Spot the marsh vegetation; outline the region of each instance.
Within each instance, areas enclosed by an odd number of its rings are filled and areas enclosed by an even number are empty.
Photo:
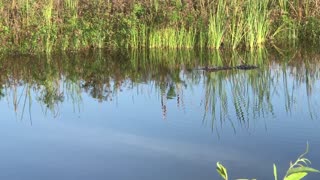
[[[174,49],[198,48],[220,49],[225,48],[232,49],[251,50],[270,45],[279,46],[298,46],[305,43],[319,45],[320,39],[320,5],[319,1],[285,0],[263,0],[259,1],[251,0],[175,0],[171,1],[151,0],[131,0],[127,1],[119,0],[114,1],[108,0],[43,0],[19,0],[9,1],[5,0],[0,2],[0,38],[1,50],[9,52],[30,53],[75,50],[81,50],[93,48],[103,48],[116,49],[120,48],[135,49],[165,48]]]

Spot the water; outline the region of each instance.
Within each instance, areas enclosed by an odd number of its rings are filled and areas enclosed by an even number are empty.
[[[204,53],[184,52],[169,52],[96,53],[42,57],[20,57],[2,58],[0,72],[1,93],[0,108],[1,119],[0,124],[0,179],[7,179],[136,179],[219,179],[215,166],[218,161],[228,168],[231,178],[244,178],[273,179],[272,163],[276,163],[281,177],[285,174],[290,162],[295,160],[305,150],[307,141],[311,147],[307,156],[312,162],[312,167],[320,169],[319,110],[319,55],[301,52],[284,56],[263,51],[255,54],[244,53],[240,54],[209,52]],[[244,71],[240,70],[230,71],[206,72],[196,69],[203,66],[237,65],[244,63],[259,65],[259,69]],[[319,179],[319,175],[310,175],[307,179]]]

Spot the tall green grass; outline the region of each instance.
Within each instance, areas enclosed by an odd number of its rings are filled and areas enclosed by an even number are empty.
[[[211,48],[219,49],[223,41],[223,39],[226,29],[226,12],[225,14],[226,8],[226,3],[228,3],[224,0],[218,0],[218,5],[217,3],[215,11],[210,11],[208,29],[208,47]],[[212,6],[215,7],[215,6],[216,5]]]
[[[45,51],[49,53],[52,52],[53,47],[56,35],[55,32],[56,32],[56,28],[52,21],[53,5],[53,0],[48,0],[45,5],[42,12],[43,14],[44,22],[43,37],[44,41]]]
[[[163,28],[165,29],[156,30],[152,30],[152,31],[149,36],[149,48],[168,48],[172,49],[181,48],[188,48],[186,49],[193,48],[195,45],[195,31],[182,28],[178,30],[171,28]]]
[[[245,37],[246,42],[246,46],[251,49],[254,49],[255,47],[259,47],[263,46],[267,38],[267,36],[269,32],[269,19],[268,17],[269,11],[267,8],[269,1],[270,0],[263,0],[259,1],[249,0],[247,5],[246,12],[247,16],[246,19],[246,29],[247,31]]]
[[[229,41],[228,43],[230,47],[234,50],[238,48],[240,45],[241,41],[242,41],[245,34],[245,25],[246,27],[245,21],[245,17],[243,13],[242,14],[241,3],[239,7],[239,1],[233,0],[232,0],[231,5],[232,9],[231,14],[232,12],[232,16],[230,21],[229,34],[229,38],[228,36]]]
[[[259,1],[249,0],[195,0],[185,1],[177,0],[171,1],[149,0],[120,1],[88,0],[47,0],[43,1],[37,0],[17,0],[13,1],[0,1],[0,39],[1,49],[11,51],[23,53],[51,52],[61,50],[66,51],[70,50],[74,51],[95,48],[130,48],[134,49],[149,48],[168,48],[172,49],[197,48],[219,49],[224,48],[254,50],[270,44],[283,44],[289,46],[295,46],[302,42],[312,42],[316,45],[320,43],[320,5],[317,1],[275,0],[263,0]]]

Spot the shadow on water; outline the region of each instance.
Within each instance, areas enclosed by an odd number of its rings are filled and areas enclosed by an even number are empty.
[[[107,101],[113,101],[121,92],[145,85],[155,90],[160,98],[163,118],[166,118],[168,110],[167,101],[176,101],[176,106],[184,106],[185,91],[202,85],[201,106],[203,110],[203,123],[209,125],[213,130],[226,124],[231,125],[236,133],[236,127],[250,128],[252,121],[277,116],[274,105],[283,100],[286,113],[290,114],[295,107],[299,95],[296,90],[305,87],[309,116],[314,119],[318,115],[314,105],[317,103],[313,92],[319,79],[319,66],[320,54],[312,53],[301,50],[279,54],[261,50],[251,53],[224,52],[218,51],[201,52],[191,51],[162,51],[152,50],[142,52],[93,52],[81,54],[60,54],[49,57],[45,56],[31,57],[3,57],[0,61],[0,82],[1,86],[0,93],[1,99],[6,99],[8,103],[12,105],[19,118],[24,119],[25,114],[29,115],[28,119],[32,120],[31,104],[36,102],[41,104],[44,113],[50,112],[54,117],[59,116],[59,107],[65,101],[72,102],[74,109],[78,111],[82,100],[83,92],[100,102]],[[199,67],[207,67],[236,66],[244,64],[259,66],[259,69],[248,70],[233,70],[210,72],[199,70]],[[149,91],[142,91],[139,93],[146,93]],[[279,99],[283,95],[284,99]]]

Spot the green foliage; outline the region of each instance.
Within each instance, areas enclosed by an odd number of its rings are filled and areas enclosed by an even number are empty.
[[[75,51],[93,48],[130,48],[134,49],[149,48],[200,48],[219,49],[223,48],[238,49],[246,48],[251,50],[258,49],[270,43],[283,43],[292,46],[304,41],[320,44],[319,20],[320,14],[320,4],[310,0],[305,1],[287,0],[263,0],[259,1],[249,0],[194,0],[186,1],[176,0],[172,1],[146,0],[129,1],[75,0],[58,1],[54,0],[18,0],[14,1],[0,1],[0,42],[2,50],[6,50],[23,53],[31,53],[44,52],[49,53],[60,50],[66,51],[70,50]]]
[[[299,180],[306,176],[309,173],[320,173],[320,171],[310,167],[307,167],[312,163],[308,159],[304,157],[308,152],[309,150],[309,146],[307,143],[307,147],[305,152],[299,156],[295,162],[294,163],[290,162],[290,166],[284,178],[284,180]]]
[[[219,174],[224,180],[228,180],[228,176],[227,169],[221,164],[219,163],[221,162],[217,162],[217,166],[216,169]]]
[[[230,30],[230,38],[229,36],[230,42],[228,43],[234,51],[240,44],[245,34],[245,23],[244,14],[240,12],[242,11],[241,6],[239,8],[237,1],[233,0],[231,3],[231,5],[233,8],[231,22],[229,32]]]
[[[275,164],[273,164],[273,168],[274,178],[276,180],[278,180],[278,174],[277,176],[278,172],[277,174],[277,168]]]
[[[165,29],[160,29],[156,30],[156,29],[151,30],[149,37],[149,48],[168,48],[172,49],[179,48],[193,48],[195,45],[195,32],[191,30],[188,30],[184,28],[182,28],[178,30],[171,28],[163,28]]]
[[[300,180],[302,179],[310,173],[320,173],[320,171],[310,167],[308,166],[311,164],[310,160],[304,157],[308,152],[309,148],[309,146],[307,143],[307,147],[305,152],[299,156],[295,162],[294,163],[290,162],[290,166],[285,175],[283,179],[284,180]],[[228,180],[228,175],[227,170],[223,165],[218,162],[217,165],[217,171],[222,178],[222,179],[227,180]],[[274,179],[277,180],[278,180],[278,177],[277,168],[275,164],[273,164],[273,169]]]
[[[301,35],[300,39],[301,39],[304,41],[309,43],[312,42],[312,44],[318,44],[320,41],[320,19],[318,18],[312,17],[308,17],[305,22],[301,25],[300,32],[299,34]]]
[[[211,48],[219,49],[223,41],[223,39],[226,29],[226,13],[225,15],[226,7],[226,1],[224,0],[219,0],[215,11],[210,13],[208,29],[208,47]]]

